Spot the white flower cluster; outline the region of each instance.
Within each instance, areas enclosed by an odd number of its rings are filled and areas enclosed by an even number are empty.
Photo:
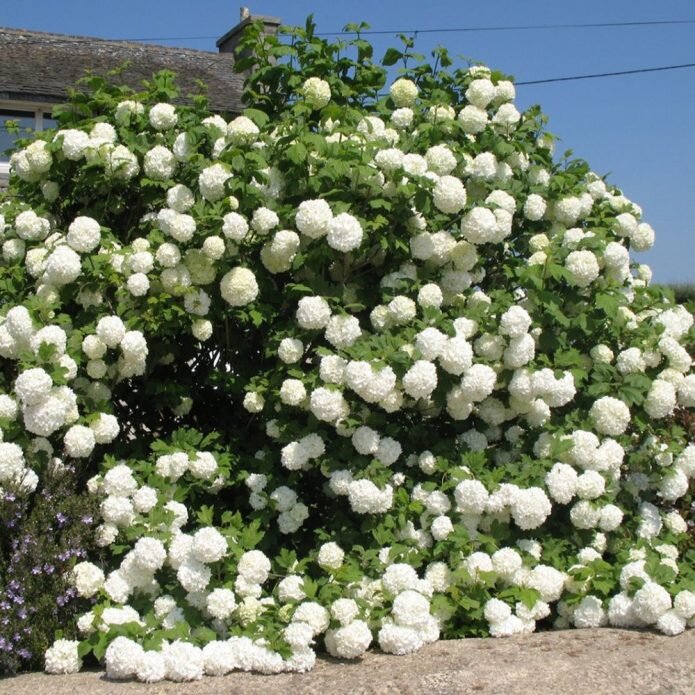
[[[26,496],[40,486],[39,471],[72,463],[91,472],[88,490],[98,498],[101,520],[96,537],[104,558],[82,558],[70,572],[77,594],[95,604],[77,623],[85,646],[59,639],[45,654],[48,672],[74,673],[91,636],[128,624],[137,638],[110,637],[105,659],[109,677],[183,681],[240,669],[272,673],[311,669],[317,643],[339,658],[359,658],[375,640],[386,653],[407,654],[440,637],[482,629],[497,637],[528,633],[546,619],[558,627],[651,626],[669,635],[695,625],[694,572],[684,555],[695,458],[689,409],[695,406],[692,314],[649,288],[650,269],[631,263],[631,252],[649,249],[655,237],[638,206],[587,168],[556,165],[538,113],[517,111],[513,84],[479,65],[459,74],[450,104],[425,82],[399,78],[376,104],[360,102],[335,71],[303,65],[298,56],[287,105],[271,116],[253,108],[231,120],[137,96],[110,105],[104,118],[40,136],[12,157],[12,194],[0,204],[1,261],[6,294],[0,309],[0,488]],[[466,600],[483,592],[482,618],[469,619]],[[99,205],[86,203],[96,191],[111,191]],[[213,637],[202,649],[194,639]]]

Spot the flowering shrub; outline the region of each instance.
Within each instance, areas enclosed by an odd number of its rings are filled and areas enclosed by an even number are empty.
[[[695,406],[693,315],[649,284],[650,270],[629,257],[652,246],[654,234],[638,207],[579,160],[553,161],[553,142],[539,108],[518,112],[511,80],[482,66],[453,71],[446,51],[437,50],[435,67],[418,61],[410,45],[386,53],[385,66],[403,59],[402,74],[382,96],[387,71],[371,62],[371,46],[359,37],[347,47],[316,38],[310,23],[287,43],[250,31],[241,70],[259,62],[246,83],[246,112],[228,122],[207,112],[203,100],[177,107],[171,75],[162,74],[140,95],[92,79],[92,95],[79,94],[59,113],[59,131],[41,135],[12,157],[15,176],[2,211],[4,304],[1,312],[0,485],[28,496],[40,482],[37,449],[92,474],[87,487],[101,509],[96,539],[107,560],[80,559],[70,574],[76,593],[94,605],[76,621],[82,641],[59,638],[45,655],[48,672],[74,672],[89,653],[104,661],[110,678],[190,680],[240,669],[269,673],[311,669],[317,647],[341,658],[358,658],[373,644],[393,654],[408,654],[439,638],[526,633],[540,627],[652,626],[674,635],[695,622],[695,559],[687,524],[695,448],[672,414]]]
[[[98,506],[93,498],[76,492],[74,479],[76,474],[74,467],[53,465],[42,476],[41,494],[28,496],[5,491],[0,503],[0,672],[11,673],[29,668],[43,668],[44,653],[54,640],[55,633],[60,631],[77,637],[75,620],[89,603],[79,598],[69,575],[72,565],[95,551],[94,532]]]

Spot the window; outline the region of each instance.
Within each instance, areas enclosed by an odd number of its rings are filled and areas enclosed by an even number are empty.
[[[0,103],[0,186],[6,184],[9,172],[9,162],[10,154],[6,151],[13,148],[16,140],[30,136],[32,132],[56,127],[56,121],[50,117],[52,106],[48,105],[43,105],[39,108],[31,104],[17,104],[9,103]]]
[[[30,112],[10,110],[0,110],[0,156],[4,160],[8,160],[7,150],[13,147],[16,140],[22,137],[26,137],[35,127],[35,114]]]

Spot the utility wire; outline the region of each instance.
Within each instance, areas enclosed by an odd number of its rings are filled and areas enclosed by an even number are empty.
[[[626,27],[695,24],[695,19],[687,19],[683,20],[644,21],[624,22],[596,23],[566,24],[519,25],[503,26],[487,26],[452,28],[393,30],[368,30],[357,32],[353,31],[347,32],[333,32],[317,33],[318,36],[336,36],[348,34],[373,35],[398,34],[454,33],[473,32],[515,31],[534,30],[571,29],[613,27]]]
[[[412,33],[454,32],[459,31],[486,31],[534,29],[604,27],[621,26],[633,26],[675,24],[695,24],[695,20],[670,20],[668,21],[605,23],[572,24],[558,25],[532,25],[509,27],[480,27],[456,29],[434,29],[416,30]],[[515,81],[516,86],[533,85],[628,75],[675,70],[695,67],[695,63],[687,63],[673,65],[618,71],[532,80]],[[46,37],[33,37],[22,42],[22,45],[37,43],[66,44],[78,44],[83,45],[89,37],[79,38],[70,37],[54,39]],[[211,38],[216,37],[180,37],[168,39],[160,37],[147,39],[95,39],[99,41],[138,41],[161,40],[185,40]],[[397,31],[367,31],[362,33],[378,34],[399,33]],[[213,54],[215,59],[226,54]],[[335,33],[321,35],[339,35]],[[409,33],[405,30],[400,33]]]
[[[365,35],[427,34],[434,33],[463,33],[536,30],[572,29],[611,28],[653,26],[695,25],[695,19],[682,19],[680,20],[662,20],[644,21],[580,23],[495,26],[482,26],[451,28],[408,29],[378,30],[321,32],[316,32],[317,36]],[[219,35],[213,36],[146,37],[108,39],[110,40],[139,42],[158,41],[207,40],[219,39]]]
[[[646,73],[689,68],[695,67],[695,63],[688,63],[684,64],[639,69],[620,71],[572,76],[524,81],[517,81],[513,84],[517,86],[542,84],[598,78]]]

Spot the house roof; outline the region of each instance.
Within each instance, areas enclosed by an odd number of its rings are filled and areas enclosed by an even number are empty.
[[[215,111],[239,112],[243,107],[241,101],[243,78],[233,72],[233,56],[229,53],[218,53],[125,41],[109,40],[91,37],[74,36],[0,27],[0,99],[55,103],[65,101],[69,90],[88,72],[103,75],[129,61],[128,67],[120,74],[119,82],[137,90],[142,89],[142,82],[161,70],[169,70],[175,72],[182,95],[201,92],[196,80],[206,83],[211,108]]]

